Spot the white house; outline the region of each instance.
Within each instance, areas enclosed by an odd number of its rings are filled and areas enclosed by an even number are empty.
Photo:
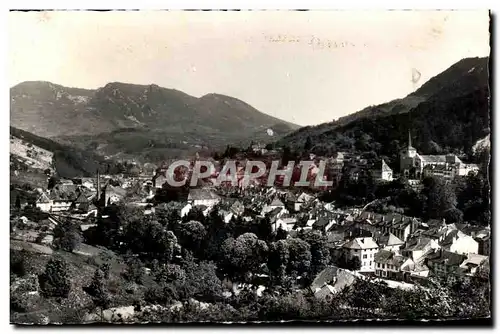
[[[364,272],[369,271],[375,271],[374,257],[377,252],[379,247],[372,237],[365,237],[363,238],[356,238],[346,243],[342,247],[347,258],[351,258],[356,257],[360,260],[361,266],[360,271]]]
[[[382,159],[380,167],[372,170],[372,174],[375,179],[383,181],[392,181],[393,179],[393,172],[391,168],[386,164],[385,160]]]
[[[402,267],[415,263],[412,260],[406,257],[397,254],[391,251],[387,250],[381,250],[376,253],[374,258],[375,268],[375,275],[383,278],[396,279],[403,279]]]
[[[226,224],[230,222],[234,215],[234,213],[230,211],[225,210],[221,210],[220,209],[219,214]]]
[[[189,203],[187,204],[181,209],[181,213],[180,214],[181,218],[185,216],[190,212],[192,208],[192,204]]]
[[[295,225],[297,221],[297,219],[295,218],[278,218],[272,225],[272,230],[275,231],[276,231],[280,226],[283,230],[288,231],[292,230]]]
[[[38,197],[38,198],[36,201],[36,207],[45,212],[50,212],[52,207],[52,200],[50,200],[47,194],[43,193]]]
[[[479,246],[478,242],[472,237],[458,230],[453,230],[440,242],[440,246],[444,249],[451,252],[461,254],[470,254],[468,253],[478,254]]]
[[[210,189],[202,188],[194,188],[190,190],[188,197],[188,202],[194,206],[199,205],[204,205],[210,208],[220,202],[220,197]]]

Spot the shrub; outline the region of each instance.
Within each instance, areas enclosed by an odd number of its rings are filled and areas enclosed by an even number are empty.
[[[68,264],[63,259],[59,258],[51,258],[45,267],[45,271],[39,278],[40,286],[43,293],[46,297],[60,297],[67,298],[68,295],[71,288],[71,284],[68,278]]]

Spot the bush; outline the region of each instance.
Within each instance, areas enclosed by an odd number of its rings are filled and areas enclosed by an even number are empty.
[[[127,267],[125,271],[123,273],[124,278],[130,282],[133,282],[138,284],[142,284],[142,280],[144,272],[142,268],[142,264],[140,260],[136,258],[132,258],[127,261]]]
[[[58,225],[54,230],[54,239],[53,244],[56,249],[61,249],[65,251],[71,252],[78,246],[79,246],[83,239],[75,224],[69,223],[64,223]]]
[[[10,258],[11,265],[10,266],[10,272],[20,277],[24,277],[26,273],[25,262],[26,255],[24,251],[11,251]]]
[[[45,268],[45,272],[39,277],[39,281],[41,289],[43,293],[46,297],[60,297],[67,298],[68,295],[71,288],[71,284],[68,278],[68,264],[63,259],[59,258],[50,259]]]

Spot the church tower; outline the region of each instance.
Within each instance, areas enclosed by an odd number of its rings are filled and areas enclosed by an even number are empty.
[[[411,135],[410,129],[408,132],[408,146],[407,151],[408,157],[414,158],[416,155],[416,150],[413,146],[412,148]]]
[[[405,176],[409,176],[409,173],[411,169],[415,166],[415,161],[414,161],[417,154],[417,153],[416,149],[412,146],[411,137],[411,133],[409,129],[408,134],[408,146],[400,152],[400,170]]]

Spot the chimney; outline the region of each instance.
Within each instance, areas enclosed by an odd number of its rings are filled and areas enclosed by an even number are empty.
[[[97,195],[96,199],[97,197],[97,202],[99,202],[100,198],[101,191],[100,186],[100,176],[99,169],[97,169]]]

